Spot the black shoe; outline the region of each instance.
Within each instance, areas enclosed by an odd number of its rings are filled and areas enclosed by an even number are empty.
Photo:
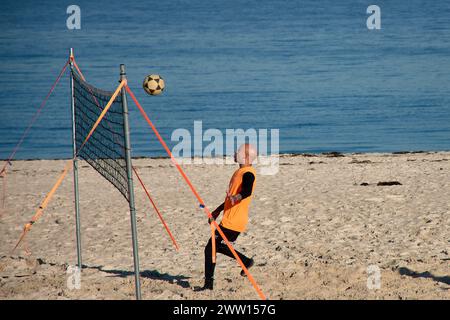
[[[197,292],[208,290],[213,290],[213,287],[214,279],[205,279],[205,282],[203,287],[198,287],[194,288],[194,291]]]
[[[245,265],[247,269],[250,269],[254,264],[254,260],[251,258],[248,263],[248,264]],[[242,276],[246,276],[246,274],[244,270],[241,270],[241,271],[240,275]]]

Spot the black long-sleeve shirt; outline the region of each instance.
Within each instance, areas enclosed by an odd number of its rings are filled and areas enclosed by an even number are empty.
[[[243,175],[242,184],[242,185],[240,193],[242,197],[242,199],[244,199],[250,196],[252,193],[253,184],[255,180],[255,176],[251,172],[247,172]]]

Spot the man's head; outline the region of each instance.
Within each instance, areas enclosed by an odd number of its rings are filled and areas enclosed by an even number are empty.
[[[252,145],[247,143],[241,145],[234,155],[234,160],[241,165],[250,165],[254,162],[257,157],[257,152],[256,148]]]

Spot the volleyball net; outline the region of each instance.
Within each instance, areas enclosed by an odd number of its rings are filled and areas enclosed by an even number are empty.
[[[75,132],[76,152],[79,157],[85,160],[99,173],[114,186],[118,189],[121,194],[129,201],[129,193],[125,153],[125,139],[123,109],[121,96],[119,95],[114,99],[108,111],[91,136],[81,150],[80,147],[107,104],[111,99],[113,92],[101,90],[90,85],[81,78],[76,71],[72,71],[74,87],[74,108]]]

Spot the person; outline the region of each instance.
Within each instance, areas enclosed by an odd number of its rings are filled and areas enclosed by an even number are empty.
[[[242,144],[234,155],[234,161],[239,164],[239,168],[234,173],[230,181],[226,194],[225,201],[212,212],[213,220],[217,219],[221,212],[224,212],[220,227],[229,242],[234,242],[243,231],[245,231],[248,221],[248,212],[256,182],[256,172],[252,164],[257,156],[256,148],[250,144]],[[212,260],[212,241],[215,241],[216,252],[220,253],[229,257],[235,258],[217,230],[215,232],[215,239],[210,238],[204,250],[205,262],[205,282],[203,287],[197,288],[194,291],[213,290],[215,264]],[[251,268],[254,264],[254,260],[237,251],[235,251],[247,269]],[[241,270],[241,276],[245,276],[244,270]],[[211,217],[208,222],[212,223]]]

